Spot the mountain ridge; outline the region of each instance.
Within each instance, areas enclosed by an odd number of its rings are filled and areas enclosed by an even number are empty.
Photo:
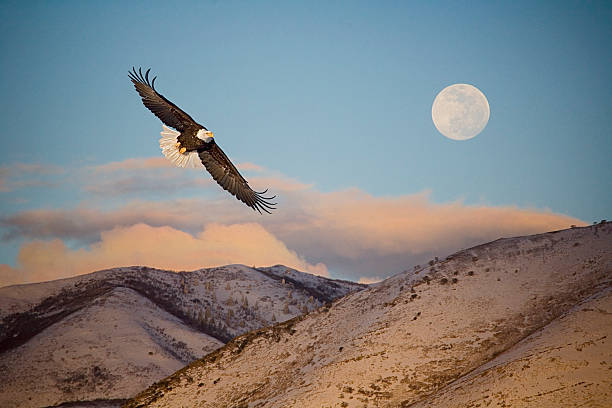
[[[350,294],[315,311],[282,324],[238,337],[222,348],[147,389],[127,403],[125,407],[193,405],[204,407],[275,407],[286,406],[319,407],[323,406],[360,407],[364,405],[380,407],[417,406],[422,401],[510,350],[592,296],[603,294],[608,300],[612,265],[612,239],[610,222],[596,225],[522,237],[506,238],[457,252],[443,260],[432,260],[425,266],[392,277],[365,290]],[[610,347],[607,336],[597,344],[597,348]],[[559,381],[568,380],[560,374]]]
[[[114,406],[148,385],[220,346],[238,334],[288,319],[315,308],[336,297],[365,286],[353,282],[339,281],[307,274],[279,265],[269,267],[253,268],[242,265],[230,265],[222,267],[207,268],[189,272],[174,272],[144,267],[115,268],[51,282],[0,287],[0,406],[74,406],[101,405],[106,399]],[[31,400],[24,399],[23,388],[32,390]]]
[[[8,315],[4,313],[3,320],[0,326],[0,353],[20,345],[39,332],[62,318],[87,305],[78,300],[86,301],[105,294],[117,287],[126,287],[132,289],[149,298],[160,307],[180,318],[187,319],[192,325],[197,326],[196,322],[168,301],[168,296],[160,295],[161,288],[149,285],[130,273],[147,273],[151,272],[166,273],[170,272],[161,269],[138,266],[129,267],[113,268],[51,282],[65,282],[59,293],[44,299],[31,310],[32,313],[18,312]],[[309,286],[292,277],[279,275],[272,272],[281,268],[290,269],[280,265],[271,268],[250,268],[272,279],[280,281],[284,280],[309,293],[316,300],[323,303],[328,302],[334,297],[334,291],[325,291],[319,286]],[[233,338],[231,334],[223,332],[219,333],[205,326],[201,328],[205,333],[221,341],[226,342]],[[219,271],[219,267],[202,269],[190,272],[175,272],[179,276],[183,276],[183,283],[192,274],[203,271]],[[342,282],[347,285],[355,287],[366,287],[352,282],[318,277],[319,279],[328,281],[330,285],[340,288],[335,282]],[[8,292],[19,286],[23,287],[29,284],[7,286],[0,289],[0,297],[3,292]],[[107,274],[111,276],[100,279],[85,280],[86,277],[97,277]],[[55,308],[65,308],[56,314],[48,315]],[[67,286],[75,280],[74,289]],[[24,324],[19,324],[21,320],[25,320]],[[170,286],[164,289],[175,289]],[[36,283],[40,285],[49,282]],[[24,333],[18,330],[25,329]]]

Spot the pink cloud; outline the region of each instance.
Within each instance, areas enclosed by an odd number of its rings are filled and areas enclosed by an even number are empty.
[[[130,158],[120,161],[112,162],[90,167],[91,170],[98,172],[112,172],[121,171],[142,170],[164,168],[172,168],[175,166],[164,157],[160,156],[158,157],[136,158]],[[250,162],[237,163],[237,168],[242,171],[265,172],[267,168]]]
[[[60,238],[49,241],[34,241],[24,245],[20,250],[18,258],[18,265],[15,269],[7,265],[0,265],[0,286],[12,284],[42,281],[68,277],[93,271],[117,266],[142,265],[173,270],[190,270],[236,263],[260,266],[280,263],[294,268],[319,275],[329,276],[325,264],[310,264],[293,251],[289,250],[284,244],[260,225],[255,223],[223,225],[213,223],[209,225],[196,236],[168,227],[151,227],[142,223],[128,227],[118,227],[112,230],[102,232],[101,240],[83,249],[70,249]]]
[[[290,247],[307,257],[324,263],[333,271],[342,270],[344,274],[356,279],[362,276],[388,276],[438,255],[442,257],[459,250],[503,237],[518,236],[566,228],[573,224],[587,225],[581,221],[572,217],[536,209],[523,209],[512,206],[499,207],[466,205],[460,201],[440,204],[432,202],[427,193],[392,197],[375,197],[360,190],[348,190],[339,192],[323,193],[313,191],[301,192],[291,198],[289,214],[279,212],[279,216],[269,219],[264,225]]]
[[[249,162],[241,162],[243,163],[239,163],[235,166],[241,171],[265,172],[263,171],[267,170],[262,166]]]
[[[10,189],[7,184],[8,184],[8,179],[9,173],[8,169],[4,168],[5,167],[0,167],[0,192],[6,192],[10,191]]]
[[[89,167],[89,172],[84,179],[82,188],[85,192],[100,195],[114,196],[131,195],[139,193],[162,193],[166,195],[180,194],[189,189],[197,189],[206,188],[208,194],[221,193],[222,191],[204,168],[190,169],[178,168],[174,166],[164,157],[152,157],[148,158],[133,158],[101,165]],[[257,173],[258,177],[248,177],[249,182],[252,187],[259,191],[267,189],[275,194],[281,191],[294,191],[312,188],[312,186],[276,173],[254,163],[245,162],[237,165],[241,172],[250,171]]]
[[[89,242],[98,240],[101,232],[110,230],[116,227],[125,227],[140,223],[144,223],[155,227],[168,226],[194,232],[204,226],[203,220],[198,214],[194,217],[192,212],[204,203],[199,201],[195,203],[192,199],[173,202],[158,202],[134,201],[114,210],[106,211],[85,206],[69,209],[46,209],[23,211],[1,219],[3,225],[9,228],[8,238],[19,236],[32,239],[46,239],[50,238],[73,239]],[[214,219],[205,217],[205,223]],[[215,208],[214,202],[210,205]]]
[[[299,254],[308,265],[324,264],[341,277],[356,279],[388,276],[437,256],[442,257],[461,249],[503,237],[531,234],[586,224],[575,218],[545,210],[520,208],[512,206],[467,205],[461,201],[434,203],[427,192],[393,197],[377,197],[357,189],[323,193],[304,183],[264,169],[250,181],[255,189],[270,188],[271,193],[278,194],[278,210],[271,216],[261,216],[247,208],[216,185],[204,171],[195,171],[193,178],[183,169],[167,169],[155,173],[156,166],[166,166],[165,158],[133,159],[101,166],[107,173],[85,188],[103,195],[126,194],[131,191],[156,191],[160,183],[170,195],[166,201],[132,201],[114,209],[105,210],[86,204],[70,209],[45,209],[25,211],[1,217],[0,223],[8,233],[5,238],[47,239],[74,240],[89,245],[102,242],[104,234],[117,229],[127,229],[141,223],[154,228],[166,227],[195,236],[213,225],[224,226],[258,224],[289,250]],[[214,193],[211,198],[171,199],[171,193],[199,183],[198,187],[208,187],[206,194]],[[115,175],[110,180],[104,181],[109,171]],[[63,252],[56,250],[55,254],[61,258]],[[270,264],[283,263],[278,259]]]
[[[12,284],[17,284],[26,282],[24,273],[21,269],[14,268],[7,264],[0,264],[0,287]]]
[[[60,174],[65,172],[65,169],[61,166],[45,164],[33,163],[17,163],[10,166],[12,168],[22,173],[25,172],[29,173],[33,173],[41,175],[54,174]]]
[[[397,197],[376,197],[358,190],[324,193],[311,190],[301,190],[296,192],[285,192],[279,210],[271,216],[260,216],[247,209],[240,203],[227,197],[211,200],[198,199],[163,202],[133,202],[115,210],[103,211],[84,207],[71,210],[40,210],[23,212],[4,219],[4,224],[13,228],[14,235],[36,238],[50,238],[75,239],[94,244],[103,240],[102,235],[107,231],[119,228],[125,229],[143,222],[152,227],[168,227],[175,231],[195,234],[208,228],[256,223],[264,228],[289,250],[299,254],[310,266],[321,262],[345,278],[385,277],[437,256],[442,257],[461,249],[503,237],[531,234],[586,224],[577,219],[548,211],[510,207],[470,206],[459,201],[441,204],[431,202],[427,193]],[[225,229],[223,233],[233,238],[232,229]],[[271,264],[282,263],[281,259],[271,260]],[[193,268],[209,265],[193,263]],[[62,251],[56,251],[56,256],[61,259]],[[216,250],[222,252],[220,245]]]
[[[255,190],[261,190],[265,185],[265,189],[271,192],[291,192],[295,191],[308,190],[313,188],[313,184],[306,184],[294,179],[283,176],[277,176],[253,177],[250,179],[249,183],[256,187]]]
[[[50,176],[56,176],[64,173],[65,171],[62,167],[53,165],[30,163],[15,163],[10,165],[0,166],[0,192],[7,192],[30,187],[53,186],[58,184],[57,182],[48,180]]]
[[[131,158],[123,160],[90,167],[94,172],[110,172],[134,170],[142,170],[174,167],[166,158],[160,156],[161,157],[137,158]]]
[[[116,197],[126,195],[132,195],[140,193],[152,193],[163,194],[167,197],[174,195],[180,196],[188,189],[207,189],[207,193],[219,192],[215,189],[216,184],[204,168],[179,168],[174,166],[165,157],[154,157],[150,158],[136,158],[90,167],[89,172],[83,181],[82,190],[88,193]]]
[[[461,246],[469,242],[477,243],[484,240],[507,236],[536,233],[552,229],[566,228],[573,224],[584,224],[580,220],[548,211],[521,209],[513,206],[501,207],[466,205],[459,201],[441,204],[431,202],[427,193],[394,197],[376,197],[359,190],[347,190],[342,192],[322,193],[312,192],[306,208],[311,220],[300,225],[295,225],[278,234],[286,239],[291,234],[295,238],[307,231],[311,234],[316,230],[322,231],[322,240],[337,253],[348,258],[359,258],[363,251],[374,251],[381,255],[403,252],[418,253]]]
[[[188,174],[178,174],[174,172],[168,173],[158,173],[152,174],[130,175],[110,178],[106,177],[91,181],[84,186],[84,190],[93,194],[115,196],[146,192],[153,192],[167,194],[183,191],[194,188],[209,188],[213,185],[214,181],[203,174],[199,177],[192,177]]]

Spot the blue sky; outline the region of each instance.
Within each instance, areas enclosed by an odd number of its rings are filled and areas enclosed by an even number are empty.
[[[94,196],[83,186],[84,169],[134,158],[158,157],[160,122],[142,106],[126,75],[131,66],[152,67],[158,90],[214,132],[217,142],[235,162],[250,162],[327,194],[354,188],[376,197],[396,197],[429,191],[431,203],[443,204],[459,200],[466,205],[511,206],[523,209],[546,210],[588,222],[610,217],[612,206],[611,126],[612,8],[609,2],[453,2],[108,2],[5,2],[0,3],[2,59],[0,85],[3,128],[0,161],[8,184],[0,194],[5,233],[11,226],[5,218],[27,210],[81,208],[94,205],[101,210],[117,209],[134,200],[159,201],[164,192],[135,193],[129,196]],[[468,141],[452,141],[439,134],[431,121],[431,105],[438,91],[454,83],[469,83],[479,88],[488,98],[492,115],[483,133]],[[18,249],[33,237],[14,233],[0,244],[0,263],[15,265]],[[175,199],[202,197],[198,189],[172,192]],[[90,244],[75,237],[61,237],[73,248]],[[19,163],[44,166],[44,171],[15,169]],[[38,183],[19,179],[35,173]]]

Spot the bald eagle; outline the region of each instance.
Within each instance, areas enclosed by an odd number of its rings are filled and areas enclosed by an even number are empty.
[[[159,142],[161,150],[165,157],[178,167],[205,167],[219,185],[248,206],[260,213],[262,210],[269,214],[276,204],[271,202],[276,196],[265,197],[267,190],[260,192],[254,191],[221,149],[215,142],[213,133],[193,119],[186,113],[159,93],[154,86],[156,77],[149,81],[150,68],[143,76],[142,69],[136,71],[134,67],[129,73],[129,77],[142,99],[143,104],[164,123]]]

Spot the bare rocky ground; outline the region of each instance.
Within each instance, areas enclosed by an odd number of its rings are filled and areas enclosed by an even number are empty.
[[[363,286],[350,282],[332,280],[303,273],[280,266],[253,269],[242,265],[229,266],[178,273],[141,267],[117,268],[57,281],[0,288],[0,407],[116,407],[141,390],[197,359],[215,350],[237,335],[296,317]]]
[[[390,278],[365,290],[353,293],[308,314],[277,325],[244,334],[221,348],[157,383],[126,403],[126,407],[401,407],[478,407],[495,406],[518,407],[612,407],[612,296],[612,224],[602,224],[524,237],[502,239],[466,250]]]

